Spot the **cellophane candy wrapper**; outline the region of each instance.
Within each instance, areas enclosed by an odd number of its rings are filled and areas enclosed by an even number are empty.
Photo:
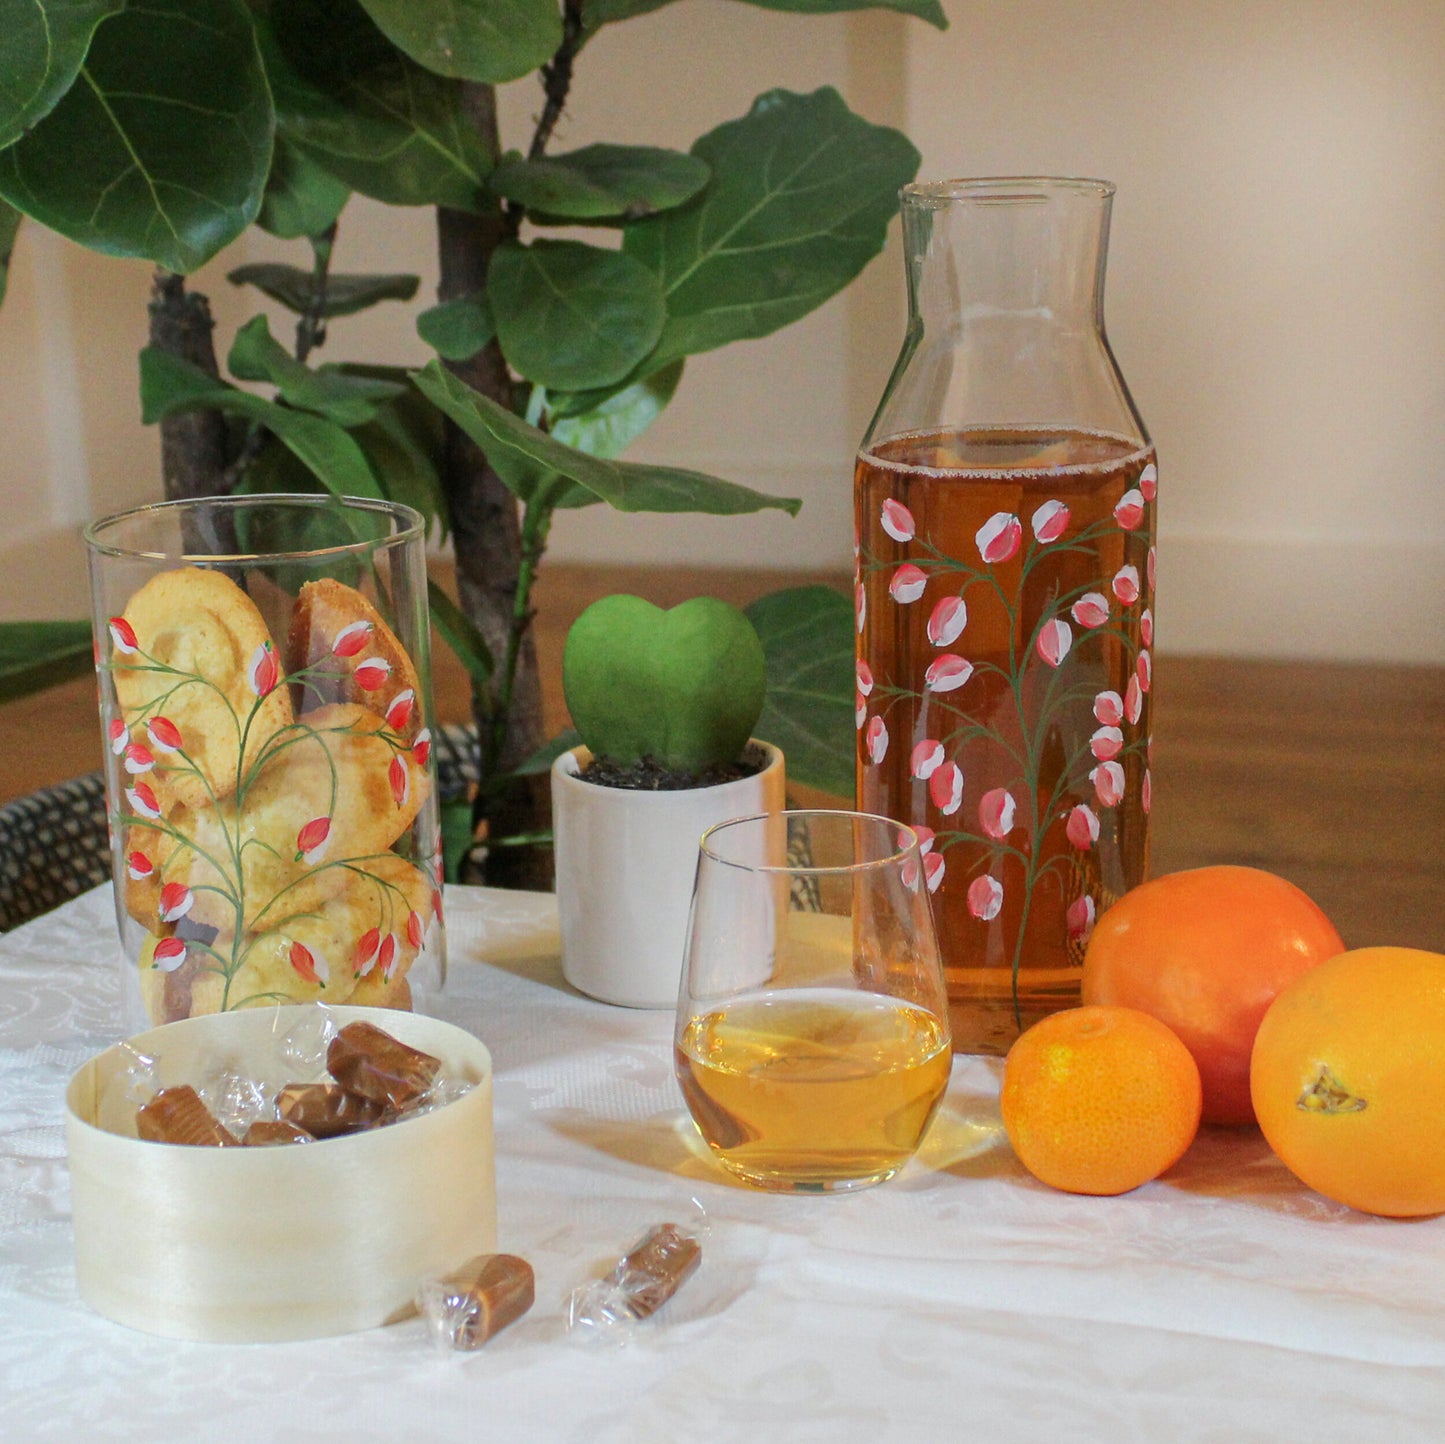
[[[514,1255],[491,1254],[479,1256],[446,1276],[425,1281],[418,1290],[414,1301],[435,1346],[443,1352],[475,1350],[531,1309],[535,1296],[535,1279],[530,1263]]]
[[[605,1277],[576,1288],[567,1299],[567,1326],[570,1337],[624,1344],[639,1325],[653,1317],[701,1266],[702,1243],[709,1229],[705,1212],[694,1199],[696,1214],[686,1225],[669,1222],[658,1223],[642,1234]]]

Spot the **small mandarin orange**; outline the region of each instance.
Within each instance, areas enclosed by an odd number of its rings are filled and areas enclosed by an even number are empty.
[[[1187,1048],[1167,1026],[1139,1010],[1113,1005],[1093,1005],[1066,1010],[1044,1018],[1017,1038],[1006,1058],[1000,1101],[1005,1130],[1021,1162],[1037,1179],[1057,1189],[1083,1194],[1112,1195],[1129,1191],[1161,1175],[1182,1156],[1198,1132],[1202,1098],[1199,1070]]]

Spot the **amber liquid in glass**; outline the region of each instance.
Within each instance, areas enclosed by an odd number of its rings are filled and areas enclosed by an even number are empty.
[[[1153,584],[1153,450],[1118,436],[1082,431],[1000,429],[915,433],[889,439],[859,457],[855,479],[860,660],[858,806],[933,830],[931,881],[956,1051],[1003,1053],[1021,1030],[1047,1013],[1078,1003],[1083,950],[1095,916],[1144,877],[1146,868]],[[936,691],[925,671],[946,653],[972,666],[965,683]],[[950,791],[929,774],[929,764],[958,767],[962,781]],[[1046,659],[1049,642],[1058,652],[1059,622],[1069,632],[1063,657]],[[1016,550],[1008,557],[1009,534],[1000,517],[1016,521]]]
[[[750,995],[690,1020],[676,1051],[676,1073],[692,1114],[717,1160],[734,1173],[764,1188],[825,1191],[880,1181],[896,1172],[917,1148],[948,1082],[952,1058],[940,1018],[898,998],[838,989],[799,989]]]

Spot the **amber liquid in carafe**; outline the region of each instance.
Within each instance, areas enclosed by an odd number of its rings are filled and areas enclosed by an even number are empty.
[[[858,800],[860,808],[933,830],[933,899],[957,1051],[1003,1053],[1021,1030],[1049,1012],[1078,1003],[1083,950],[1094,918],[1146,874],[1153,582],[1153,449],[1112,434],[1046,428],[916,432],[882,441],[859,456],[855,478],[860,662]],[[925,671],[945,653],[972,665],[966,683],[946,690],[930,688]],[[930,787],[928,742],[940,743],[944,766],[958,765],[961,788]],[[939,607],[956,596],[967,611],[961,630]],[[1006,559],[1008,526],[1017,522],[1017,549]],[[1070,634],[1064,655],[1053,662],[1062,632]]]

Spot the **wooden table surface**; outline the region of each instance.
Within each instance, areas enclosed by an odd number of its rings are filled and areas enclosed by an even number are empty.
[[[1156,661],[1154,797],[1151,868],[1153,873],[1227,861],[1271,869],[1297,883],[1327,911],[1349,946],[1389,943],[1445,950],[1445,669],[1171,656],[1166,651]],[[664,606],[704,592],[742,603],[782,586],[817,581],[846,585],[838,576],[552,565],[542,568],[536,625],[549,727],[566,725],[559,678],[562,643],[572,620],[593,598],[614,591],[632,591]],[[94,682],[85,678],[0,709],[0,802],[94,769],[101,757]],[[437,712],[442,721],[468,720],[466,678],[445,648],[436,648],[434,672]]]

